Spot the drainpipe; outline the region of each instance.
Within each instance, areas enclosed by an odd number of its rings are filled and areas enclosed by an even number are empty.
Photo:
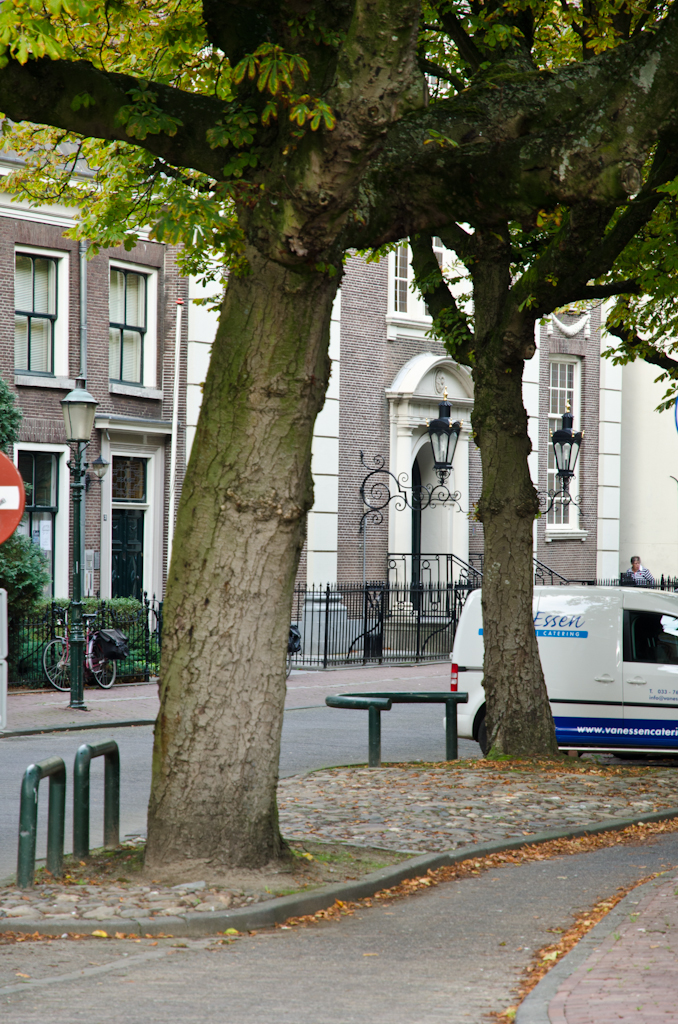
[[[87,371],[87,255],[88,243],[84,240],[80,240],[79,246],[80,290],[80,367],[78,376],[86,381]]]
[[[183,300],[178,298],[177,306],[174,364],[172,422],[170,465],[169,500],[167,560],[167,573],[170,569],[175,518],[176,494],[177,451],[178,431],[179,393],[180,380],[179,376],[181,347],[181,332]]]

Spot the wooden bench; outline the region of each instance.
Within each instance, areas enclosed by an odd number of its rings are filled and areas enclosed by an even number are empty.
[[[368,767],[381,767],[381,712],[390,710],[394,703],[445,704],[446,760],[456,760],[458,756],[457,705],[468,702],[468,694],[463,692],[402,692],[384,691],[372,693],[341,694],[326,697],[325,701],[328,707],[368,711]]]

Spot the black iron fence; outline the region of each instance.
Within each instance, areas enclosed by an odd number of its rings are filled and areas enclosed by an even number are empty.
[[[451,650],[457,620],[470,587],[464,583],[434,584],[411,583],[401,587],[379,581],[364,583],[295,588],[292,620],[301,633],[301,650],[292,659],[293,666],[314,666],[323,667],[367,663],[436,661],[446,658]]]
[[[91,622],[91,629],[119,627],[128,638],[130,651],[128,658],[117,662],[117,679],[123,681],[147,681],[158,673],[162,632],[162,602],[144,595],[143,602],[126,599],[106,601],[86,598],[83,602],[84,612],[97,615]],[[68,610],[68,602],[47,602],[39,604],[30,615],[12,624],[9,641],[9,684],[38,688],[48,684],[43,668],[42,656],[46,645],[56,637],[65,635],[65,614]]]
[[[416,565],[405,586],[383,581],[349,584],[333,584],[308,588],[299,586],[295,589],[292,620],[301,633],[301,650],[292,657],[292,667],[328,667],[354,664],[420,662],[446,659],[452,649],[457,622],[468,594],[482,585],[481,567],[473,567],[473,571],[460,573],[458,580],[445,580],[445,572],[438,569],[444,563],[439,557],[435,563],[435,571],[430,571],[432,560],[430,556],[425,556],[429,565],[420,567]],[[535,585],[559,585],[636,586],[626,575],[612,579],[570,580],[535,559]],[[651,589],[678,592],[678,578],[661,575]],[[402,576],[403,561],[397,565]]]
[[[301,650],[291,658],[293,667],[323,667],[372,663],[426,662],[446,659],[452,649],[457,622],[469,592],[482,585],[482,565],[467,566],[470,572],[460,572],[455,582],[443,571],[430,572],[430,556],[424,556],[429,564],[415,567],[405,584],[382,581],[295,588],[291,620],[301,632]],[[162,602],[144,596],[144,602],[85,600],[85,612],[97,614],[92,628],[120,627],[129,638],[130,656],[117,664],[117,678],[122,681],[146,681],[159,671],[162,630]],[[53,602],[40,605],[33,614],[11,625],[9,666],[10,684],[37,688],[47,684],[42,665],[43,648],[57,636],[64,635],[64,603]],[[570,580],[535,560],[535,584],[619,586],[635,585],[627,576],[604,580]],[[678,577],[660,576],[652,589],[678,592]]]

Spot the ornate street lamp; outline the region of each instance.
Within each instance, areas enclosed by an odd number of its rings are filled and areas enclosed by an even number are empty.
[[[430,507],[445,506],[456,506],[461,512],[460,491],[451,492],[445,483],[452,468],[453,460],[462,425],[460,421],[451,421],[451,407],[447,400],[447,389],[445,389],[443,399],[439,406],[439,415],[437,419],[426,422],[434,460],[434,468],[439,480],[438,484],[408,485],[409,475],[403,474],[397,477],[385,468],[385,458],[380,455],[374,456],[372,465],[368,465],[361,450],[360,461],[368,471],[360,486],[360,494],[364,509],[360,522],[359,532],[363,533],[364,523],[368,520],[376,525],[383,523],[383,510],[394,500],[396,510],[401,511],[408,507],[421,511]]]
[[[85,475],[87,466],[83,462],[83,455],[92,433],[97,402],[84,386],[84,382],[78,381],[75,388],[61,400],[67,441],[74,444],[73,457],[68,463],[71,474],[71,486],[73,505],[73,579],[70,624],[70,663],[71,685],[70,708],[86,711],[83,674],[85,640],[82,622],[82,592],[83,568],[81,564],[82,524],[82,496],[85,489]]]
[[[434,467],[442,487],[449,475],[462,425],[460,421],[451,422],[451,407],[447,400],[447,389],[445,388],[443,399],[439,406],[439,417],[428,424],[428,431],[434,459]]]
[[[544,511],[548,513],[557,501],[562,506],[570,504],[579,505],[580,499],[572,497],[569,492],[570,484],[575,473],[575,469],[580,449],[584,436],[584,431],[578,432],[573,431],[573,416],[570,410],[569,401],[564,412],[561,427],[551,434],[556,468],[556,476],[560,484],[558,489],[547,493],[539,492],[540,504],[545,505]]]
[[[584,433],[583,431],[575,433],[572,429],[573,423],[573,416],[570,411],[568,402],[566,406],[566,411],[562,417],[562,426],[552,434],[552,440],[557,470],[557,476],[561,479],[564,491],[568,491],[570,482],[574,474],[577,460]]]

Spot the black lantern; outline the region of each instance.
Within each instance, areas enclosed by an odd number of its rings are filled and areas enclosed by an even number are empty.
[[[552,434],[552,440],[557,471],[557,476],[561,479],[564,490],[568,490],[570,481],[574,474],[577,460],[584,433],[572,431],[573,417],[567,402],[566,411],[562,417],[562,426]]]
[[[100,455],[90,464],[90,468],[96,479],[97,479],[101,482],[111,464]]]
[[[447,400],[447,389],[445,389],[443,400],[439,406],[439,417],[427,424],[434,460],[434,467],[442,485],[451,470],[455,451],[462,425],[460,421],[451,422],[451,407]]]

